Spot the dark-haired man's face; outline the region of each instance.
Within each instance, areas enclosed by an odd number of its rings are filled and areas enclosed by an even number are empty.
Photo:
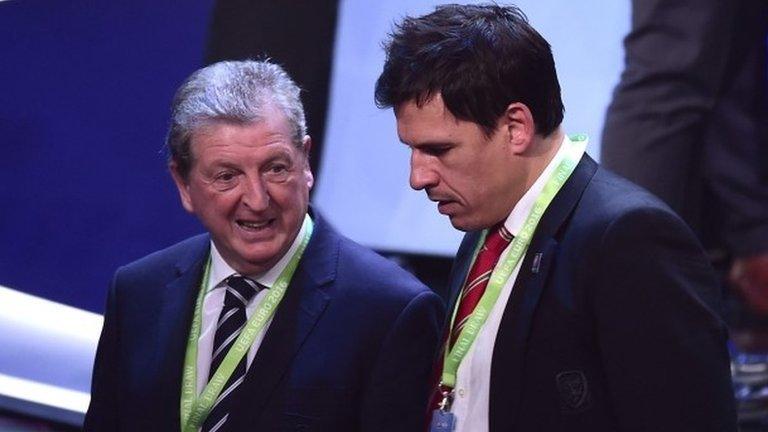
[[[457,119],[446,108],[439,93],[420,107],[413,101],[405,102],[395,109],[399,139],[411,148],[410,186],[416,190],[425,190],[430,200],[437,202],[439,212],[448,216],[455,228],[466,231],[490,227],[507,217],[515,203],[512,197],[521,189],[527,174],[525,161],[513,153],[509,140],[509,131],[500,124],[491,137],[487,137],[477,123]]]

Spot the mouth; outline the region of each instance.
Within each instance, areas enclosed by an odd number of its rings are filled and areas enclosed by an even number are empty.
[[[239,219],[235,221],[237,225],[244,230],[250,232],[259,232],[264,230],[272,226],[275,220],[276,219],[270,219],[262,221],[254,221]]]
[[[437,203],[437,209],[439,213],[449,216],[459,210],[459,208],[461,205],[459,201],[455,200],[449,195],[443,195],[435,191],[429,191],[428,189],[427,194],[428,199],[436,203]]]
[[[458,205],[457,201],[449,200],[437,200],[437,206],[438,212],[445,215],[449,215],[455,210]]]

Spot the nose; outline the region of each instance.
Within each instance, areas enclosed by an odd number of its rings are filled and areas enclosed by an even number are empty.
[[[269,192],[266,187],[266,183],[258,176],[248,176],[249,178],[244,182],[241,200],[245,206],[254,211],[262,211],[268,208],[270,200]]]
[[[439,177],[437,173],[430,165],[426,156],[422,154],[417,150],[412,150],[411,157],[410,186],[415,190],[419,190],[436,186],[439,181]]]

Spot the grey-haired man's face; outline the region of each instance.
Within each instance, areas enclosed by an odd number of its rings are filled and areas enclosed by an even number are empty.
[[[308,165],[308,154],[311,143],[308,136],[304,138],[301,150],[293,142],[294,133],[289,121],[281,111],[273,110],[258,122],[243,124],[227,122],[214,122],[199,129],[192,136],[190,143],[193,162],[186,180],[174,172],[174,178],[185,208],[197,216],[210,233],[217,248],[229,265],[241,274],[256,274],[268,270],[280,259],[290,246],[298,232],[308,208],[309,192],[313,184],[313,176]]]

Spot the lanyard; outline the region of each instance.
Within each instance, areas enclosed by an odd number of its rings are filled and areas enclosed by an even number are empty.
[[[196,432],[200,427],[215,403],[224,386],[243,357],[250,348],[254,340],[274,314],[279,305],[310,239],[313,229],[313,222],[309,216],[305,215],[303,225],[304,235],[299,246],[271,289],[252,315],[244,328],[199,396],[196,396],[198,338],[201,332],[202,312],[202,305],[210,270],[210,256],[207,262],[196,303],[185,356],[182,380],[180,411],[182,432]]]
[[[476,338],[498,298],[502,289],[527,250],[536,228],[547,207],[570,176],[584,153],[588,139],[585,135],[579,134],[571,137],[565,142],[566,147],[563,157],[550,177],[536,200],[519,233],[514,238],[511,244],[511,248],[504,260],[495,266],[485,291],[479,302],[473,311],[450,352],[446,351],[444,359],[440,388],[454,388],[456,384],[456,375],[460,364]],[[473,262],[487,234],[486,229],[479,240],[474,255]],[[459,302],[457,301],[454,309],[450,328],[453,328],[455,317]],[[443,392],[447,396],[448,392]]]

